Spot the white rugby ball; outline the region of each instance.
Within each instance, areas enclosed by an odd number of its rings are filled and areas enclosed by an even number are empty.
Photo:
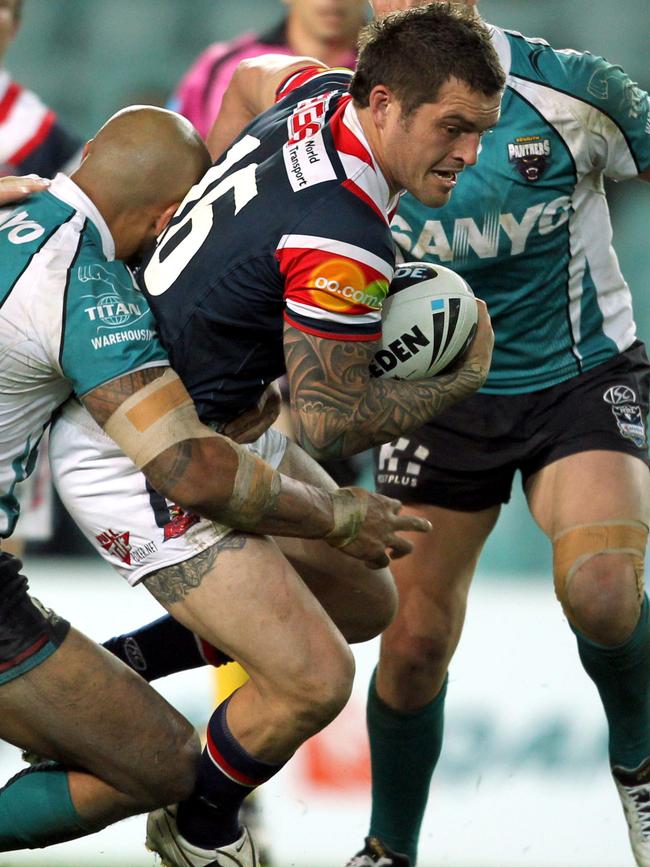
[[[446,267],[422,262],[410,262],[397,265],[382,311],[382,335],[381,346],[370,365],[370,376],[415,380],[431,377],[445,370],[469,345],[476,330],[478,314],[476,300],[470,287],[462,277]]]

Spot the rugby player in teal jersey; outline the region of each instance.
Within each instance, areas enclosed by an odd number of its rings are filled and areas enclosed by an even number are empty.
[[[493,40],[508,78],[500,122],[483,141],[479,161],[461,174],[448,206],[429,210],[406,194],[393,223],[394,237],[405,259],[440,263],[459,271],[488,306],[496,336],[490,376],[481,392],[408,437],[382,447],[377,466],[377,490],[406,501],[409,512],[431,520],[436,532],[416,540],[414,553],[394,568],[400,595],[400,612],[382,638],[379,664],[370,682],[367,711],[372,763],[372,813],[366,846],[349,861],[349,867],[413,867],[431,778],[441,751],[448,666],[461,635],[469,586],[483,546],[510,494],[514,471],[520,469],[530,512],[552,543],[555,591],[576,637],[581,662],[598,689],[609,725],[609,760],[630,829],[631,843],[637,865],[650,866],[650,622],[643,575],[649,509],[646,423],[649,369],[643,345],[636,337],[630,295],[615,256],[602,178],[650,180],[650,122],[647,96],[618,67],[588,53],[553,50],[545,41],[493,28]],[[376,0],[377,14],[419,4],[405,0]]]

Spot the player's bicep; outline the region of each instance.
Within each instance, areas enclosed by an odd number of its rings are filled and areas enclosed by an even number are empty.
[[[170,368],[163,366],[157,366],[135,371],[116,378],[93,389],[82,397],[81,401],[97,423],[102,427],[127,398],[138,392],[147,385],[162,376]]]
[[[81,399],[90,413],[129,458],[140,468],[150,465],[169,449],[189,440],[215,436],[214,432],[200,422],[193,401],[176,373],[168,367],[157,367],[140,370],[115,379],[91,391]]]

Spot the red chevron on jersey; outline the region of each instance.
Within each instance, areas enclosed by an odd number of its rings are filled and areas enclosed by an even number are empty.
[[[0,102],[0,122],[4,122],[6,118],[10,113],[22,90],[20,86],[14,82],[11,82],[7,88]]]
[[[22,145],[9,159],[11,163],[17,165],[21,163],[37,148],[43,143],[49,134],[56,120],[56,114],[52,111],[48,111],[45,115],[40,126],[33,136]]]
[[[36,95],[14,82],[9,82],[7,77],[4,93],[0,102],[0,162],[15,165],[22,161],[29,152],[40,144],[51,127],[55,116],[40,100]],[[4,82],[0,77],[0,91]]]
[[[311,80],[319,74],[325,71],[329,72],[329,68],[316,65],[310,65],[292,73],[280,84],[276,91],[276,102],[288,95],[292,91]]]

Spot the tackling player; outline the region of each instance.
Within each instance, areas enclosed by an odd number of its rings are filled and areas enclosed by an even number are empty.
[[[155,310],[162,340],[194,399],[202,419],[217,428],[256,403],[268,384],[287,369],[300,448],[270,430],[255,446],[293,477],[333,485],[309,455],[341,457],[408,431],[478,388],[488,372],[492,335],[485,309],[470,353],[454,373],[414,384],[369,379],[368,365],[380,335],[381,308],[396,262],[388,223],[404,186],[429,205],[445,203],[461,170],[475,162],[481,133],[497,122],[503,76],[482,24],[444,7],[431,6],[367,30],[356,73],[326,69],[316,61],[273,57],[244,63],[234,77],[210,142],[219,153],[263,109],[188,195],[143,273],[143,284]],[[345,556],[325,552],[321,543],[253,537],[189,519],[175,535],[169,502],[151,495],[134,468],[107,451],[107,442],[91,432],[73,407],[53,428],[51,454],[63,499],[97,549],[131,581],[141,580],[177,620],[242,663],[251,679],[214,712],[195,794],[175,811],[157,811],[148,819],[149,844],[170,864],[217,862],[224,849],[246,866],[255,859],[236,819],[243,796],[277,772],[304,740],[324,726],[347,701],[352,678],[352,659],[346,641],[363,640],[382,630],[394,613],[395,598],[389,573],[365,574]],[[127,530],[137,542],[137,555],[127,560],[105,534]],[[90,503],[83,497],[85,480],[98,477],[110,471],[111,485]],[[246,854],[235,854],[238,837]]]

